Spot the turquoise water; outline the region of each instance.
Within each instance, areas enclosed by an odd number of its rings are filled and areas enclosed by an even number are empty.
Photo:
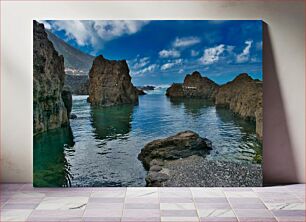
[[[73,96],[73,106],[72,113],[76,114],[79,118],[71,120],[71,128],[63,128],[50,131],[34,137],[34,185],[39,186],[145,186],[145,180],[146,172],[137,156],[145,144],[155,139],[169,136],[184,130],[192,130],[212,141],[213,149],[207,158],[234,161],[241,161],[254,162],[255,155],[261,155],[261,144],[256,138],[254,123],[247,122],[237,117],[229,110],[216,108],[213,104],[197,99],[183,99],[169,100],[162,92],[154,91],[150,94],[139,97],[139,106],[123,105],[104,108],[91,108],[86,101],[87,96]]]

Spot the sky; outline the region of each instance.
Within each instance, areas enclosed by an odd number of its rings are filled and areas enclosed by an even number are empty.
[[[150,20],[46,20],[41,22],[56,35],[74,47],[86,53],[96,56],[101,54],[106,58],[112,60],[127,60],[134,85],[169,85],[175,82],[183,82],[185,75],[197,71],[219,84],[223,84],[235,78],[238,74],[246,72],[254,78],[262,80],[262,24],[261,20]]]

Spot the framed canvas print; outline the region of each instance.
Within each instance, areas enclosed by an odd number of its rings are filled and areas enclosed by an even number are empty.
[[[33,20],[33,123],[34,187],[95,187],[100,186],[137,187],[152,186],[175,187],[205,187],[262,186],[263,98],[262,47],[262,21],[257,20],[83,20]]]

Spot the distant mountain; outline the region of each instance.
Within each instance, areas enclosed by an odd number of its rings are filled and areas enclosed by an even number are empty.
[[[68,44],[64,41],[48,30],[46,30],[49,39],[53,44],[55,48],[59,53],[60,54],[64,56],[65,70],[66,74],[88,75],[90,69],[92,65],[93,59],[94,61],[94,56],[89,55],[75,48]]]

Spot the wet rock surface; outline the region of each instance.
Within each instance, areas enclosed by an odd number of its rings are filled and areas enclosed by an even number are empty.
[[[93,63],[93,65],[89,73],[89,101],[92,105],[99,106],[108,106],[120,104],[138,104],[138,92],[131,82],[131,77],[129,74],[129,69],[127,64],[125,60],[118,61],[110,60],[105,59],[101,54],[100,56],[96,57]]]
[[[167,137],[169,138],[155,140],[145,145],[141,152],[138,156],[138,159],[141,160],[145,168],[149,169],[151,165],[161,165],[157,162],[161,162],[165,160],[173,160],[186,157],[193,155],[197,155],[204,156],[212,149],[212,144],[208,139],[202,138],[197,134],[191,131],[183,131],[173,136]],[[156,162],[156,164],[153,163]]]
[[[65,75],[64,64],[64,57],[59,55],[48,38],[43,25],[35,21],[33,23],[33,129],[34,135],[42,132],[69,124],[69,116],[66,107],[62,98],[62,92],[64,84]]]

